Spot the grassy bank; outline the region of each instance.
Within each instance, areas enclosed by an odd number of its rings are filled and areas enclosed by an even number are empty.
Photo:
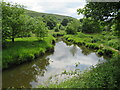
[[[55,37],[59,36],[63,36],[67,33],[63,30],[59,30],[58,32],[56,32],[53,30],[48,30],[48,33],[53,36]]]
[[[120,88],[120,70],[120,64],[119,60],[120,58],[119,51],[120,53],[120,48],[118,40],[118,38],[109,33],[108,34],[104,34],[104,32],[101,34],[87,34],[79,33],[76,35],[65,35],[63,38],[69,42],[67,43],[73,43],[79,45],[83,45],[90,49],[95,50],[98,54],[102,56],[103,55],[111,57],[108,61],[101,64],[97,64],[95,67],[91,67],[90,70],[87,70],[81,73],[79,71],[75,72],[73,72],[73,74],[78,73],[77,76],[74,77],[65,81],[60,83],[61,84],[52,84],[48,86],[39,86],[39,88]],[[70,72],[66,73],[67,74]]]
[[[120,55],[120,44],[117,37],[112,35],[111,33],[105,34],[104,32],[101,34],[90,34],[92,35],[88,34],[79,33],[76,35],[65,35],[64,38],[69,42],[79,45],[83,45],[90,49],[94,49],[99,55],[106,55],[110,57],[114,56],[114,54],[119,53]]]
[[[3,54],[2,60],[3,66],[2,68],[5,69],[10,67],[16,65],[20,64],[24,62],[33,60],[39,56],[40,55],[44,54],[47,50],[51,50],[53,48],[52,41],[55,39],[51,36],[47,36],[49,37],[45,37],[43,41],[38,41],[36,37],[22,38],[16,38],[14,43],[13,43],[9,41],[7,43],[7,47],[3,49],[2,55]]]

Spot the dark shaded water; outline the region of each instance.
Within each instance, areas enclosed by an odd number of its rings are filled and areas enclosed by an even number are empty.
[[[45,53],[47,54],[40,58],[32,62],[24,64],[14,68],[14,69],[5,70],[2,75],[3,75],[3,88],[10,87],[18,87],[23,86],[28,88],[31,87],[36,87],[38,85],[45,85],[44,81],[45,82],[51,75],[54,75],[59,74],[65,70],[67,71],[71,70],[80,69],[82,71],[88,68],[93,65],[96,65],[97,63],[105,61],[106,60],[102,58],[104,57],[99,57],[93,52],[83,47],[80,48],[80,47],[73,45],[69,46],[65,43],[62,41],[60,41],[55,44],[54,51],[53,53]],[[59,77],[59,81],[60,79],[62,80],[64,76],[62,77],[63,76]],[[77,66],[76,68],[76,63],[81,63]]]

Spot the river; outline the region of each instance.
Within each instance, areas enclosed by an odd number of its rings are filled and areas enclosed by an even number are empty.
[[[20,65],[14,68],[13,68],[3,71],[2,75],[3,81],[3,88],[12,87],[20,88],[22,86],[28,88],[34,88],[38,86],[36,85],[46,85],[49,81],[47,83],[48,78],[50,78],[52,76],[59,74],[65,70],[68,71],[73,71],[77,69],[81,69],[79,70],[82,71],[86,69],[89,69],[90,66],[93,66],[97,64],[105,61],[106,60],[102,57],[98,57],[95,53],[88,49],[84,47],[79,47],[76,45],[67,45],[65,42],[61,41],[57,41],[54,47],[54,52],[52,53],[47,53],[43,56],[31,62]],[[61,76],[60,76],[56,79],[59,79],[61,81],[66,79],[65,76],[65,75]],[[55,77],[54,79],[53,77],[52,81],[56,81]]]

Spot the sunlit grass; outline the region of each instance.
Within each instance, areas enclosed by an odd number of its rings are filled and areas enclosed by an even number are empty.
[[[15,64],[17,65],[18,64],[22,63],[26,61],[30,61],[36,59],[34,58],[38,56],[42,53],[45,53],[46,50],[53,47],[52,44],[52,40],[55,39],[51,36],[47,37],[45,37],[43,41],[38,41],[36,37],[22,38],[16,38],[14,43],[13,43],[9,41],[7,44],[7,48],[3,49],[3,56],[2,58],[3,68],[7,68],[12,65]]]
[[[76,35],[65,35],[64,38],[67,38],[69,41],[72,40],[75,42],[81,42],[92,43],[101,45],[101,44],[105,46],[109,46],[115,49],[120,50],[120,44],[118,39],[119,38],[115,36],[110,33],[106,33],[105,36],[103,33],[97,34],[85,34],[80,32]]]
[[[53,30],[48,30],[48,33],[51,35],[56,36],[54,37],[61,36],[62,36],[66,34],[65,30],[60,30],[57,32],[56,32]]]

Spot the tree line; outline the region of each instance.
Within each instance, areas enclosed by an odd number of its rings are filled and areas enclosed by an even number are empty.
[[[29,16],[25,14],[25,11],[24,6],[18,4],[14,4],[3,2],[1,3],[2,9],[2,39],[4,43],[6,40],[7,39],[11,39],[13,43],[15,41],[13,40],[17,37],[20,37],[29,36],[30,33],[33,33],[40,39],[44,37],[46,33],[47,29],[45,26],[45,23],[41,20],[43,19],[39,17],[35,18]]]
[[[11,39],[12,43],[16,37],[28,37],[32,35],[30,34],[35,34],[36,37],[38,37],[38,40],[42,40],[47,34],[47,31],[50,30],[54,30],[55,32],[59,32],[59,30],[65,30],[67,34],[77,34],[77,32],[90,33],[99,33],[103,31],[107,31],[115,33],[113,34],[117,36],[119,36],[120,35],[119,31],[120,25],[120,9],[119,2],[112,3],[108,2],[100,3],[102,2],[88,2],[84,8],[83,9],[79,9],[77,10],[78,14],[83,14],[84,16],[84,17],[78,20],[73,18],[65,18],[60,22],[54,15],[53,17],[51,16],[44,15],[41,17],[32,17],[26,14],[25,11],[24,7],[23,5],[7,3],[8,2],[1,2],[2,12],[2,38],[3,44],[7,39]]]
[[[105,31],[113,32],[114,35],[119,36],[120,34],[120,29],[119,31],[120,25],[120,2],[87,2],[87,3],[83,9],[79,9],[77,10],[78,14],[83,14],[84,16],[85,17],[79,20],[83,23],[81,24],[83,24],[82,29],[83,32],[88,33],[100,32]]]
[[[31,35],[31,34],[35,34],[38,39],[41,40],[47,35],[47,30],[55,30],[55,32],[58,32],[60,30],[65,30],[67,25],[69,25],[67,24],[74,20],[75,19],[69,18],[65,18],[60,22],[56,17],[48,16],[43,15],[42,17],[32,17],[26,14],[25,11],[27,10],[25,10],[23,5],[15,4],[13,4],[2,1],[1,3],[2,11],[2,39],[3,43],[6,42],[7,39],[11,39],[12,42],[14,42],[14,39],[17,37],[27,37]]]

